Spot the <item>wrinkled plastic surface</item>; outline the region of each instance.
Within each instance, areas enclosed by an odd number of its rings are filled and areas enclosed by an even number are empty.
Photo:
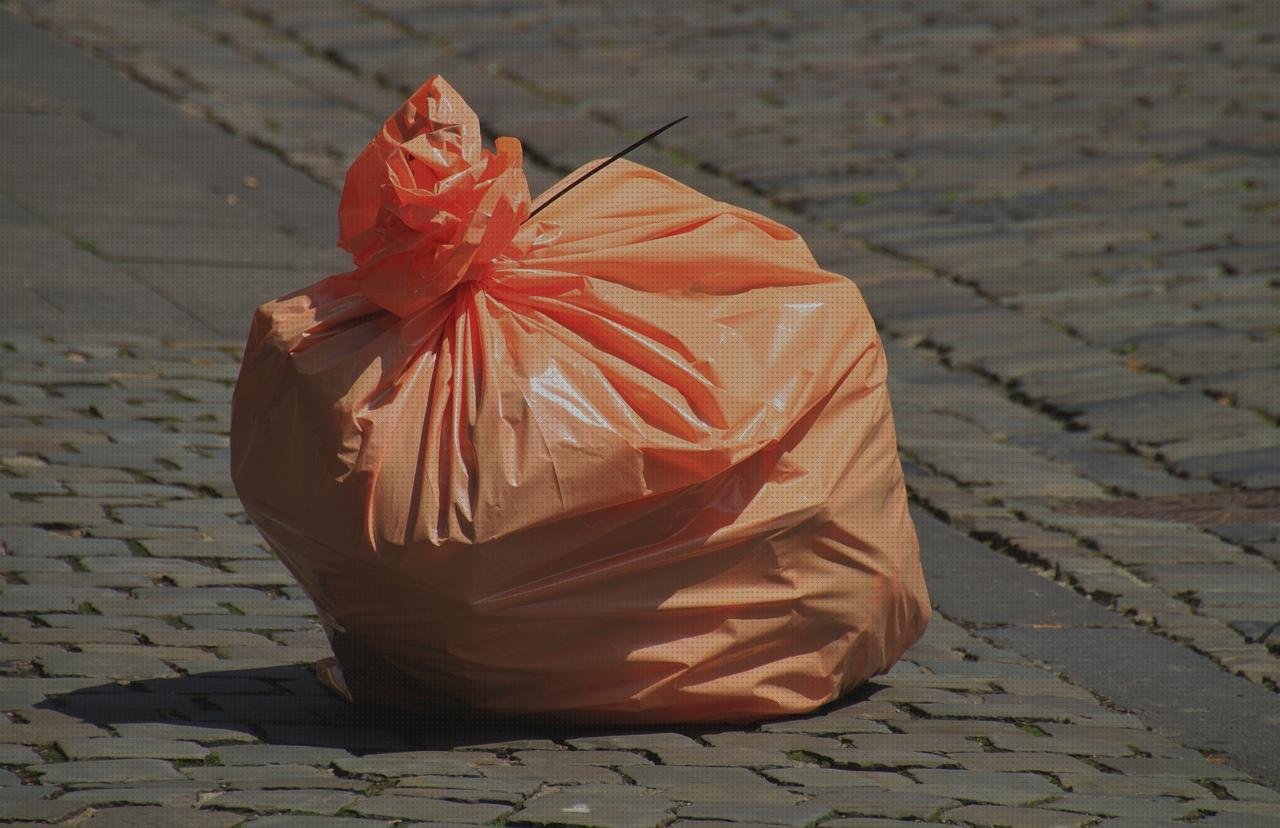
[[[453,89],[437,76],[414,94],[352,165],[341,200],[341,245],[352,253],[356,268],[261,306],[254,319],[232,405],[232,477],[250,518],[317,605],[341,663],[323,673],[357,700],[383,701],[379,670],[395,670],[421,691],[422,707],[440,692],[486,710],[620,722],[745,721],[809,711],[892,665],[925,630],[929,607],[897,454],[881,342],[855,284],[820,268],[797,233],[762,216],[713,200],[654,170],[621,159],[522,224],[529,211],[598,163],[587,163],[531,205],[516,139],[499,138],[497,154],[482,148],[477,118]]]

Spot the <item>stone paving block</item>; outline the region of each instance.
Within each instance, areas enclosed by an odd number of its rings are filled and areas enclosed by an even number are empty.
[[[697,820],[723,820],[729,823],[790,826],[807,826],[832,811],[821,803],[807,802],[789,805],[758,803],[712,802],[695,802],[678,807],[677,813],[682,819]]]
[[[1229,794],[1237,800],[1254,801],[1280,804],[1280,792],[1262,786],[1251,782],[1227,779],[1218,781],[1217,784]]]
[[[1136,774],[1093,773],[1082,774],[1068,772],[1058,774],[1059,782],[1074,793],[1109,796],[1175,796],[1189,798],[1203,797],[1208,789],[1189,779],[1170,776],[1151,776]]]
[[[558,750],[550,758],[558,762],[606,767],[638,765],[650,764],[650,760],[640,751],[595,749],[593,750]],[[527,759],[537,761],[541,758],[548,758],[545,751],[517,751],[510,756],[521,763]]]
[[[1157,777],[1171,777],[1189,779],[1249,779],[1248,773],[1228,765],[1208,762],[1201,759],[1169,759],[1138,757],[1121,757],[1104,759],[1106,765],[1123,774],[1128,774]]]
[[[166,663],[159,658],[140,652],[136,654],[108,653],[77,653],[63,652],[44,655],[38,659],[43,671],[49,676],[78,676],[117,679],[123,680],[169,677],[177,675]],[[147,648],[137,647],[142,652]]]
[[[638,786],[664,791],[673,798],[706,801],[768,802],[773,803],[794,801],[795,797],[765,778],[774,779],[780,774],[802,769],[781,769],[765,771],[763,777],[744,768],[637,765],[624,765],[617,769]]]
[[[348,751],[338,748],[297,745],[243,744],[216,746],[212,752],[223,765],[292,765],[299,764],[319,766],[326,766],[336,761],[353,758]]]
[[[891,828],[915,824],[910,821],[879,818],[854,817],[850,818],[842,818],[824,822],[823,826],[835,826],[835,828]]]
[[[69,791],[59,798],[95,806],[122,805],[187,806],[194,807],[202,796],[209,792],[209,786],[187,781],[169,781],[136,785],[127,784],[103,788],[83,787]]]
[[[1149,818],[1174,820],[1194,812],[1191,801],[1170,797],[1125,797],[1067,793],[1049,803],[1052,809],[1088,815]]]
[[[603,784],[621,784],[625,780],[617,771],[608,768],[578,763],[567,763],[553,757],[526,758],[521,765],[505,765],[489,766],[484,768],[484,775],[489,778],[502,780],[515,779],[535,779],[552,786],[573,785],[598,783]]]
[[[946,812],[944,817],[949,821],[982,826],[994,826],[1015,825],[1030,828],[1075,828],[1089,823],[1093,818],[1084,815],[1050,810],[987,805],[966,805]]]
[[[436,751],[421,751],[400,753],[372,754],[359,757],[340,757],[333,760],[335,766],[348,773],[360,775],[369,775],[391,777],[428,775],[465,776],[479,776],[480,772],[462,758],[450,756],[448,752]]]
[[[654,754],[661,763],[668,766],[737,767],[758,769],[763,768],[798,765],[804,763],[788,757],[786,751],[769,749],[699,746],[695,748],[669,748]]]
[[[620,828],[649,828],[666,820],[674,807],[674,802],[663,794],[654,794],[629,786],[583,785],[538,795],[509,817],[509,821],[519,824],[550,825],[608,825]]]
[[[72,716],[68,716],[56,711],[46,709],[22,707],[19,720],[0,719],[0,744],[42,745],[66,737],[110,736],[109,731]],[[22,680],[6,679],[6,683]],[[61,681],[57,680],[31,680],[36,681]]]
[[[567,739],[566,743],[578,750],[644,751],[659,753],[664,749],[677,748],[698,748],[703,747],[700,743],[689,737],[681,734],[657,732],[653,733],[615,734]]]
[[[22,643],[0,643],[0,670],[13,674],[32,673],[31,665],[39,658],[47,655],[64,653],[63,649],[55,645]]]
[[[90,526],[107,522],[101,503],[91,499],[64,496],[62,497],[46,497],[30,501],[9,499],[0,515],[0,525],[62,524],[81,527]]]
[[[356,801],[359,797],[354,793],[324,789],[316,790],[291,789],[285,790],[231,791],[221,792],[201,802],[201,808],[211,809],[247,810],[256,813],[288,812],[331,816]]]
[[[64,784],[91,785],[96,783],[117,784],[177,780],[186,779],[168,762],[157,759],[112,759],[106,760],[72,761],[41,766],[35,769],[45,784]]]
[[[194,742],[169,739],[125,736],[114,738],[60,738],[56,744],[69,760],[131,758],[183,759],[203,759],[209,756],[209,749]]]
[[[928,749],[949,754],[983,751],[983,746],[976,739],[1017,732],[1017,728],[1013,723],[1001,721],[974,719],[917,719],[900,725],[903,734],[892,734],[893,740],[875,735],[864,736],[860,735],[845,737],[847,741],[860,747],[900,745],[907,749],[924,750]],[[910,737],[905,740],[897,741],[902,736]],[[939,746],[930,748],[931,743]]]
[[[892,791],[860,786],[845,788],[828,788],[817,791],[806,801],[811,804],[824,807],[841,814],[899,819],[930,820],[937,813],[961,804],[953,799],[920,793],[912,789],[896,789]]]
[[[253,743],[258,741],[256,736],[246,728],[210,727],[152,722],[120,722],[112,725],[112,729],[121,737],[139,739],[168,739],[183,740],[204,745],[224,743]]]
[[[1086,778],[1093,775],[1101,775],[1096,768],[1072,756],[1061,753],[1046,752],[1042,753],[1020,752],[984,752],[982,753],[967,753],[955,757],[955,761],[966,770],[1003,772],[1036,771],[1055,774],[1061,779],[1066,776]]]
[[[763,769],[761,774],[779,784],[794,789],[802,789],[806,794],[833,788],[860,787],[891,790],[905,790],[919,787],[912,779],[899,773],[884,771],[867,771],[814,767],[796,767],[792,768]]]
[[[412,796],[400,796],[392,794],[381,794],[356,801],[348,810],[363,816],[382,817],[394,819],[437,822],[449,822],[473,824],[491,822],[511,813],[512,809],[506,805],[491,803],[466,803]]]
[[[323,817],[312,815],[301,816],[280,814],[282,815],[270,815],[253,819],[244,824],[262,828],[332,828],[373,828],[377,826],[389,826],[393,824],[391,821],[372,818],[344,817]]]
[[[441,799],[450,801],[461,802],[503,804],[514,808],[520,805],[527,796],[509,791],[489,790],[482,790],[467,788],[403,788],[398,785],[394,787],[397,796],[418,797],[435,800]]]
[[[66,819],[90,808],[86,803],[72,801],[35,799],[36,800],[10,800],[0,799],[0,818],[8,822],[24,821],[29,824],[55,822]]]
[[[77,611],[83,604],[91,604],[96,601],[112,602],[119,598],[119,594],[106,589],[80,588],[67,589],[52,585],[34,585],[0,584],[0,599],[6,612],[18,613],[69,612]]]
[[[194,828],[229,828],[243,820],[243,815],[225,812],[200,812],[187,808],[165,807],[123,807],[95,808],[84,824],[100,828],[169,828],[176,825],[190,826]]]
[[[253,615],[182,613],[181,618],[184,623],[197,630],[213,629],[251,631],[305,630],[313,628],[316,622],[315,615],[286,616],[282,615],[263,616]]]
[[[74,589],[97,588],[120,589],[144,588],[153,586],[153,582],[150,578],[136,574],[128,573],[62,572],[38,572],[24,571],[22,579],[28,585],[46,586],[62,589]]]
[[[842,735],[860,733],[880,733],[889,730],[885,722],[896,722],[909,720],[912,716],[888,702],[867,701],[851,706],[807,717],[768,722],[761,725],[761,731],[772,733],[805,733],[819,735]]]
[[[426,775],[399,778],[395,787],[398,794],[431,796],[432,790],[446,790],[451,791],[447,798],[464,800],[500,796],[503,801],[518,801],[535,793],[542,786],[539,781],[532,779],[497,779],[486,777]]]
[[[0,744],[0,765],[23,766],[43,763],[44,759],[37,753],[29,747],[19,744]],[[0,786],[8,783],[0,782]]]
[[[1266,824],[1275,825],[1277,815],[1275,808],[1268,803],[1226,800],[1222,799],[1191,800],[1187,803],[1193,810],[1206,815],[1203,821],[1213,820],[1218,825],[1231,824],[1247,825]]]
[[[179,769],[191,780],[216,786],[221,785],[237,790],[247,790],[326,789],[363,792],[370,788],[371,784],[368,780],[337,777],[331,769],[306,765],[247,765],[225,766],[196,765]]]
[[[1001,805],[1025,805],[1062,794],[1064,790],[1042,776],[1030,773],[990,772],[921,769],[911,771],[911,775],[920,783],[920,792],[927,794]]]

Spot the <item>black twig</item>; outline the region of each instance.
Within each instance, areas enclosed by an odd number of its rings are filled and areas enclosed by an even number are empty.
[[[537,213],[544,209],[566,193],[596,173],[640,146],[656,137],[668,129],[689,117],[685,115],[650,133],[596,166],[561,190],[536,209],[532,211],[522,224],[533,218]]]

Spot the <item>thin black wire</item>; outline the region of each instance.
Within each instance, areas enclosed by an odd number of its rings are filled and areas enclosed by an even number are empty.
[[[601,163],[574,181],[530,213],[522,224],[533,218],[537,213],[544,209],[566,193],[605,167],[689,117],[685,115],[675,120],[645,136]]]

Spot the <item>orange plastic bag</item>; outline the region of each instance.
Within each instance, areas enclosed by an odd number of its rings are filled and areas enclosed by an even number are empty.
[[[524,224],[527,215],[596,164],[585,165],[531,205],[518,140],[500,137],[496,154],[482,148],[477,118],[454,90],[437,76],[412,95],[351,167],[341,201],[341,245],[354,255],[355,269],[261,306],[254,319],[233,398],[232,477],[249,517],[317,605],[342,667],[324,673],[355,700],[390,701],[393,669],[400,675],[396,703],[429,705],[437,692],[490,711],[621,722],[745,721],[812,710],[894,663],[923,632],[930,612],[897,454],[881,342],[855,284],[820,268],[797,233],[767,218],[707,197],[660,173],[623,159],[607,167]]]

